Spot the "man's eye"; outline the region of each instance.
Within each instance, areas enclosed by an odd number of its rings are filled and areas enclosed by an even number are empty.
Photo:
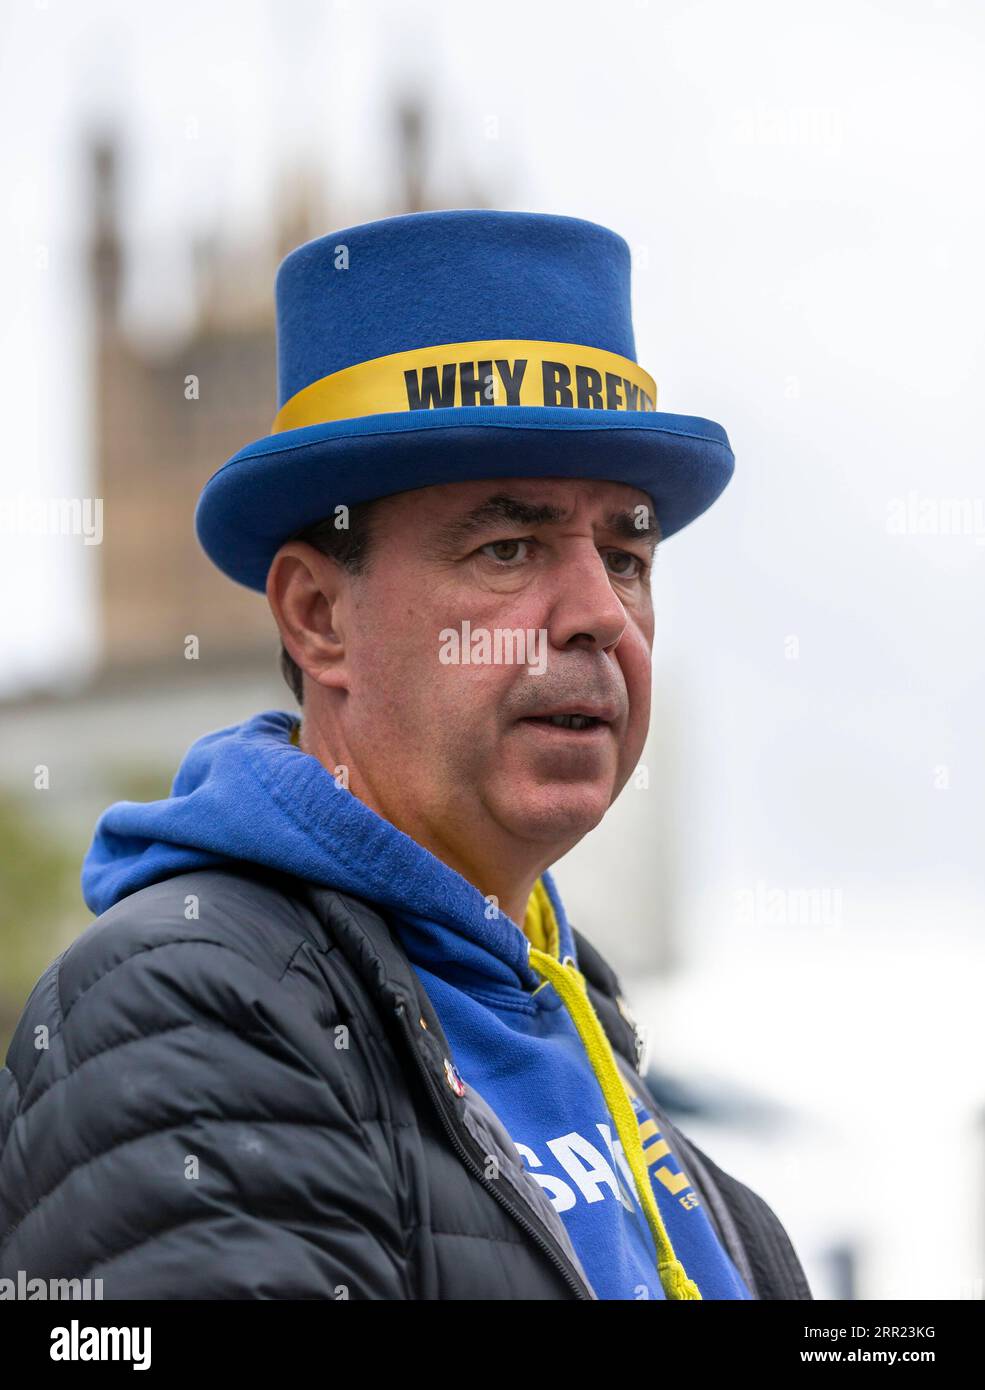
[[[481,552],[490,554],[491,558],[502,564],[507,564],[519,558],[511,548],[528,545],[528,541],[521,539],[503,539],[485,544],[479,548]]]
[[[618,567],[613,571],[618,577],[633,578],[642,576],[645,571],[645,562],[639,557],[631,553],[618,550],[611,550],[605,553],[610,559],[614,558],[617,562],[622,561],[631,561],[629,567]]]

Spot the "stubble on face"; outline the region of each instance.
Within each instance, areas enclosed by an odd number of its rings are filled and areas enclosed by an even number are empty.
[[[459,868],[475,856],[507,860],[514,851],[548,866],[599,822],[627,781],[642,752],[648,726],[653,615],[648,583],[608,574],[611,553],[647,556],[647,538],[613,534],[601,520],[650,503],[646,495],[629,486],[562,479],[518,479],[427,488],[385,499],[376,509],[370,566],[348,594],[347,653],[350,685],[340,711],[351,768],[350,788],[392,823]],[[442,633],[460,629],[467,618],[471,631],[505,629],[541,634],[548,655],[542,676],[523,664],[441,663]],[[535,526],[490,522],[449,542],[447,537],[491,496],[516,498],[528,506],[554,508],[567,520]],[[581,738],[521,721],[544,709],[573,704],[606,709],[613,717],[604,734]]]

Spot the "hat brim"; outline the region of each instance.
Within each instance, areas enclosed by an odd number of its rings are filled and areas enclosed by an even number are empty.
[[[578,477],[623,482],[650,494],[664,538],[676,533],[706,510],[722,492],[734,472],[734,458],[725,429],[711,420],[678,414],[527,406],[479,406],[389,413],[318,424],[268,436],[243,448],[209,479],[198,501],[194,520],[198,538],[207,555],[228,577],[263,593],[270,564],[280,545],[299,530],[333,513],[334,508],[433,485],[505,477]]]

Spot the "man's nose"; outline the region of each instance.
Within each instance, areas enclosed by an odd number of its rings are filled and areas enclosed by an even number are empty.
[[[558,567],[556,593],[547,626],[551,645],[558,648],[574,645],[589,645],[608,650],[619,642],[627,623],[626,611],[614,588],[603,556],[592,544],[567,556]]]

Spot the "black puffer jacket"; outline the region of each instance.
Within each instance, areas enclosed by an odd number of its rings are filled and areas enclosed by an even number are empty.
[[[428,998],[383,917],[355,897],[246,865],[181,874],[134,893],[103,914],[50,966],[31,993],[0,1075],[0,1277],[102,1278],[104,1298],[592,1299],[596,1297],[544,1189],[530,1179],[499,1120],[472,1089],[459,1096],[447,1042]],[[761,1198],[720,1171],[650,1102],[743,1278],[757,1299],[811,1298],[803,1271],[780,1223]],[[634,1031],[621,1012],[618,980],[584,938],[576,933],[579,963],[620,1065],[632,1071],[636,1058]]]

